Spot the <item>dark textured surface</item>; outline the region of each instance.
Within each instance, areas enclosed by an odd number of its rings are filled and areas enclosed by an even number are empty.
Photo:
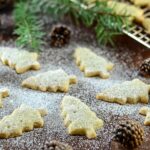
[[[112,133],[116,125],[121,120],[125,118],[133,119],[141,123],[145,131],[145,136],[143,145],[138,149],[149,150],[150,148],[150,127],[143,126],[144,117],[138,114],[139,109],[145,104],[125,105],[121,105],[110,103],[105,102],[95,99],[96,93],[101,91],[101,90],[114,84],[120,82],[133,79],[138,78],[146,82],[146,83],[150,83],[150,79],[143,78],[138,75],[138,68],[141,62],[146,58],[150,57],[150,51],[132,40],[126,37],[121,37],[116,40],[117,46],[114,48],[99,46],[98,47],[94,38],[91,33],[87,33],[87,29],[80,29],[74,28],[73,37],[69,45],[61,49],[53,49],[46,46],[40,54],[40,61],[42,68],[38,71],[30,71],[24,74],[17,75],[15,71],[6,66],[3,66],[0,62],[0,87],[8,87],[10,90],[10,97],[4,99],[3,103],[4,107],[0,109],[0,119],[6,115],[10,114],[12,111],[23,103],[30,105],[36,108],[40,107],[48,109],[49,114],[44,118],[45,124],[43,128],[39,129],[23,134],[23,136],[17,138],[13,138],[5,140],[0,140],[0,149],[5,150],[37,150],[42,148],[47,141],[56,140],[62,141],[67,143],[72,146],[74,150],[108,150],[112,148],[115,150],[120,149],[117,143],[111,142]],[[60,104],[62,99],[64,95],[70,95],[75,96],[79,98],[89,106],[94,111],[95,111],[98,117],[104,120],[104,128],[97,131],[97,138],[92,140],[88,140],[85,136],[71,136],[67,134],[66,129],[60,116]],[[40,72],[44,71],[57,69],[58,68],[63,68],[67,73],[76,75],[78,78],[78,84],[72,86],[68,94],[60,93],[44,93],[39,91],[35,91],[28,89],[22,88],[20,85],[21,81],[31,75],[34,75]],[[75,64],[72,56],[76,46],[85,46],[90,48],[96,53],[105,57],[111,61],[115,64],[115,68],[111,73],[111,77],[106,80],[101,79],[97,77],[95,78],[85,78],[83,74]],[[1,45],[12,45],[13,41],[9,43],[2,42]],[[150,106],[150,102],[148,105]]]

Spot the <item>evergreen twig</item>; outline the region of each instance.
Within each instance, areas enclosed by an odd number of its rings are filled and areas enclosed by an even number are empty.
[[[35,12],[33,11],[31,11],[30,4],[28,1],[23,1],[25,2],[19,2],[15,5],[15,9],[13,13],[13,14],[15,21],[16,25],[16,29],[15,29],[14,33],[18,35],[16,42],[17,45],[23,47],[25,46],[35,51],[39,51],[39,48],[42,43],[43,43],[42,38],[44,34],[42,31],[42,26],[38,19],[38,18]]]
[[[93,27],[95,30],[96,36],[99,43],[107,44],[108,43],[114,44],[113,41],[113,37],[117,35],[119,35],[123,33],[122,30],[123,25],[125,25],[127,28],[129,24],[129,21],[128,16],[124,15],[118,15],[115,13],[114,13],[113,9],[108,7],[107,5],[107,1],[95,1],[94,6],[93,4],[89,5],[86,4],[87,0],[54,0],[56,1],[51,0],[47,1],[48,0],[43,0],[41,3],[40,0],[34,0],[35,3],[39,3],[40,5],[39,10],[43,10],[46,12],[48,12],[54,16],[54,18],[66,17],[65,16],[65,15],[69,15],[73,18],[75,18],[76,22],[82,22],[85,26],[89,27]],[[47,6],[45,9],[45,5]]]
[[[93,4],[89,5],[86,4],[85,0],[34,0],[30,0],[30,2],[26,2],[18,3],[15,8],[14,15],[16,19],[17,27],[18,27],[15,32],[19,35],[17,42],[20,45],[28,45],[33,48],[38,48],[41,43],[42,43],[41,39],[43,35],[43,33],[37,17],[36,16],[37,13],[49,13],[55,19],[61,18],[67,16],[65,15],[69,15],[77,21],[75,22],[82,22],[86,27],[90,27],[94,29],[95,31],[98,42],[101,43],[105,44],[109,43],[113,45],[113,37],[117,35],[122,34],[122,29],[123,25],[124,25],[128,26],[129,22],[128,23],[129,20],[127,16],[123,16],[115,14],[112,8],[108,8],[107,1],[97,1]],[[29,5],[27,7],[27,4],[31,4]]]
[[[51,5],[49,5],[48,11],[57,17],[57,18],[65,16],[66,14],[70,14],[71,16],[77,20],[80,20],[85,26],[90,27],[94,27],[95,29],[97,39],[99,43],[101,43],[105,44],[109,43],[113,45],[113,37],[115,36],[123,33],[122,30],[123,25],[125,25],[127,28],[129,24],[129,21],[128,16],[124,15],[124,16],[115,14],[113,10],[113,9],[108,7],[107,5],[107,1],[94,1],[96,2],[90,5],[86,5],[85,0],[61,0],[54,0],[56,1],[51,1]]]

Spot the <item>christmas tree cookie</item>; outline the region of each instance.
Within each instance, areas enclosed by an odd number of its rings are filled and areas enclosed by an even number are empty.
[[[41,118],[47,114],[46,110],[42,109],[34,109],[28,106],[23,104],[18,108],[10,115],[6,116],[1,120],[0,121],[0,138],[8,138],[20,136],[25,132],[33,130],[33,128],[39,128],[43,127],[44,123],[43,118]]]
[[[131,20],[135,20],[139,22],[141,22],[143,20],[144,16],[144,10],[140,8],[133,5],[128,4],[123,2],[112,1],[108,1],[108,7],[112,8],[115,14],[116,13],[118,15],[122,15],[127,16],[131,18]]]
[[[139,79],[135,79],[131,81],[126,81],[120,84],[117,84],[105,90],[100,93],[97,94],[96,98],[102,100],[109,102],[120,103],[118,104],[134,103],[134,104],[138,102],[147,103],[148,103],[149,99],[149,95],[150,85],[146,84],[140,80]]]
[[[28,78],[22,82],[22,86],[36,90],[47,91],[57,92],[58,91],[67,92],[69,89],[69,85],[72,84],[76,83],[77,81],[76,76],[73,75],[69,76],[66,72],[61,69],[57,69],[59,70],[50,71],[38,74],[39,75],[33,76]]]
[[[142,24],[148,33],[150,33],[150,18],[144,18],[142,22]]]
[[[129,0],[132,2],[136,5],[139,6],[149,6],[150,8],[150,0]]]
[[[3,105],[2,104],[2,99],[8,96],[9,96],[9,90],[7,89],[0,89],[0,109]]]
[[[77,48],[76,48],[74,56],[76,60],[76,64],[79,66],[80,70],[84,72],[86,77],[100,76],[102,78],[109,78],[110,75],[108,71],[112,70],[114,65],[110,62],[104,58],[100,56],[97,55],[90,50],[91,49],[79,47]]]
[[[0,58],[2,62],[4,65],[8,65],[10,68],[15,69],[17,73],[23,73],[31,69],[33,70],[37,70],[40,69],[40,65],[38,61],[37,63],[38,55],[37,53],[33,53],[23,50],[18,50],[17,48],[1,47],[0,48]]]
[[[144,123],[145,124],[143,125],[150,126],[150,108],[148,107],[142,107],[139,112],[140,114],[146,116]]]
[[[62,116],[64,120],[64,124],[68,129],[68,133],[72,135],[86,135],[88,139],[95,138],[96,138],[96,130],[102,127],[103,125],[103,121],[97,117],[95,113],[92,111],[91,111],[89,107],[78,99],[74,97],[70,96],[65,96],[62,101],[61,106],[61,116]]]

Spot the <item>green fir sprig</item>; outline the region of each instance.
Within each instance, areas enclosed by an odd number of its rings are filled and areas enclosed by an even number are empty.
[[[86,4],[85,0],[54,0],[56,1],[51,1],[51,4],[50,4],[48,9],[46,10],[50,13],[56,18],[65,17],[65,15],[69,15],[77,22],[81,22],[87,27],[91,27],[91,29],[93,28],[96,34],[97,39],[98,43],[106,44],[109,43],[113,45],[114,44],[113,39],[114,36],[122,34],[122,27],[124,26],[128,27],[128,26],[130,23],[128,17],[129,16],[124,15],[124,16],[116,14],[112,8],[108,7],[107,2],[108,1],[94,1],[96,2],[89,4],[91,5]]]
[[[15,31],[16,34],[19,35],[17,42],[20,45],[24,46],[28,46],[34,49],[38,49],[42,43],[43,32],[42,31],[42,27],[39,20],[37,16],[37,13],[43,13],[50,14],[50,16],[53,16],[53,19],[57,19],[65,17],[66,15],[71,17],[75,22],[79,24],[80,23],[84,24],[87,27],[89,27],[94,30],[97,38],[98,43],[106,44],[109,43],[113,45],[114,44],[113,40],[114,36],[118,35],[123,33],[122,28],[124,25],[127,26],[129,25],[129,20],[127,16],[125,14],[124,16],[118,15],[114,12],[112,8],[108,7],[107,2],[108,1],[97,1],[93,3],[89,4],[85,2],[88,0],[33,0],[29,0],[31,1],[25,0],[27,1],[17,3],[14,12],[15,19],[17,27]]]
[[[39,51],[40,45],[43,43],[42,38],[44,36],[44,32],[42,30],[42,26],[37,16],[36,12],[33,11],[32,7],[28,1],[24,1],[23,3],[22,1],[17,3],[16,2],[15,8],[13,13],[16,25],[16,29],[15,29],[14,33],[18,35],[16,42],[17,45],[23,47],[25,46],[35,51]]]

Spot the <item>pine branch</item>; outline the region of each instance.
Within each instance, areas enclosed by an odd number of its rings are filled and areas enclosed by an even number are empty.
[[[15,17],[16,28],[14,32],[14,33],[18,35],[18,39],[16,40],[16,44],[19,46],[23,47],[26,46],[31,49],[37,51],[39,51],[39,48],[41,44],[43,44],[42,38],[44,34],[42,31],[42,26],[38,20],[36,13],[30,10],[30,3],[26,2],[18,2],[15,6],[15,8],[13,13],[14,19]]]
[[[90,27],[95,28],[96,36],[99,43],[105,44],[109,43],[113,45],[113,37],[117,35],[123,34],[122,29],[122,28],[125,24],[126,27],[128,27],[130,23],[127,15],[118,15],[114,13],[113,9],[108,7],[107,5],[107,1],[96,1],[94,4],[88,5],[85,3],[85,0],[48,0],[50,1],[44,0],[42,6],[42,1],[40,7],[41,7],[40,10],[44,10],[54,16],[54,18],[58,18],[65,17],[65,15],[69,15],[73,18],[78,22],[82,22],[86,27]],[[33,0],[37,3],[39,3],[39,0]],[[45,4],[47,6],[46,9],[44,9]]]
[[[55,20],[57,17],[57,19],[65,17],[66,15],[70,15],[70,17],[74,19],[76,22],[84,24],[87,27],[89,27],[94,30],[97,38],[98,43],[106,44],[109,43],[113,45],[113,37],[117,35],[122,34],[122,28],[124,25],[127,26],[129,25],[129,20],[127,16],[123,16],[115,14],[112,8],[108,8],[107,1],[96,1],[96,2],[89,5],[85,2],[87,0],[34,0],[26,1],[24,0],[24,2],[19,2],[17,3],[14,11],[14,15],[17,27],[15,31],[15,33],[20,36],[17,40],[18,45],[25,46],[29,45],[28,46],[33,49],[38,49],[42,43],[43,32],[42,31],[42,25],[41,25],[37,16],[38,13],[42,13],[51,14]]]

